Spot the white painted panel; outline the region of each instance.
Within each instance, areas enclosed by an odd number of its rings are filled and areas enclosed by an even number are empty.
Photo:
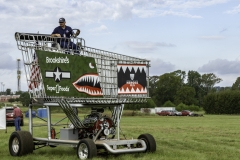
[[[2,129],[6,129],[6,109],[5,108],[1,108],[0,111],[0,131]]]

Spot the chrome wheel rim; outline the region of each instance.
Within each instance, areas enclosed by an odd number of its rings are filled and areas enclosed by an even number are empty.
[[[19,141],[17,137],[15,137],[12,142],[12,148],[15,153],[18,153],[19,149]]]
[[[85,143],[81,143],[79,146],[78,150],[78,154],[80,159],[87,159],[88,157],[88,148],[86,144]]]

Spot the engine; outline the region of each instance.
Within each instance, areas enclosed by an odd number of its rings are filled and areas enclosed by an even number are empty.
[[[84,118],[83,123],[86,128],[84,128],[80,129],[79,133],[79,137],[80,139],[84,138],[88,138],[93,139],[93,138],[100,139],[105,139],[109,137],[107,136],[111,136],[114,137],[115,135],[115,126],[111,118],[105,115],[103,117],[102,112],[103,114],[104,110],[103,108],[92,108],[91,114],[88,115]]]

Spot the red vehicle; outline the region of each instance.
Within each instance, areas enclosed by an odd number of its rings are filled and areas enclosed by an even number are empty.
[[[162,111],[155,113],[158,114],[160,116],[171,116],[175,115],[174,111],[170,110],[162,110]]]
[[[192,112],[188,110],[182,110],[181,112],[183,117],[184,116],[189,116],[193,115],[193,112]]]
[[[7,125],[10,124],[14,125],[14,116],[13,112],[14,108],[12,107],[5,107],[6,109],[6,123]],[[19,125],[24,126],[24,123],[23,114],[22,112],[21,119],[21,124]]]

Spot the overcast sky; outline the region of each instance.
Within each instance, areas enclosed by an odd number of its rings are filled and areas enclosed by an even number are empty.
[[[17,48],[16,42],[14,38],[14,33],[17,32],[51,34],[54,28],[58,26],[58,19],[63,16],[66,20],[66,23],[73,28],[79,28],[81,31],[80,37],[84,38],[87,46],[100,49],[127,55],[150,59],[151,61],[150,75],[160,75],[180,69],[187,72],[191,70],[197,71],[201,74],[208,73],[213,73],[224,80],[218,85],[223,86],[231,86],[240,75],[240,13],[240,0],[10,0],[0,0],[0,56],[0,80],[4,85],[4,89],[9,88],[13,91],[17,91],[17,58],[23,59],[21,53]],[[21,90],[27,90],[26,78],[24,74],[24,68],[22,65],[21,69],[23,73],[21,77]]]

